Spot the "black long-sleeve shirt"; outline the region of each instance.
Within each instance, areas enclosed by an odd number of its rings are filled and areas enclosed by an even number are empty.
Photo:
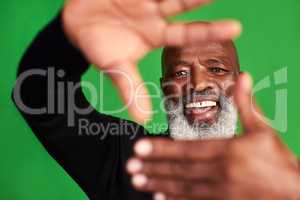
[[[103,114],[93,109],[91,109],[87,114],[67,112],[75,108],[70,103],[73,97],[76,106],[80,108],[88,108],[90,106],[83,93],[81,88],[75,93],[75,97],[67,93],[68,84],[79,84],[82,76],[90,65],[80,52],[69,43],[62,29],[60,16],[58,16],[36,37],[22,59],[18,71],[18,79],[17,79],[13,98],[16,105],[32,130],[49,153],[66,171],[79,185],[83,189],[90,199],[115,200],[121,200],[125,199],[132,200],[142,200],[151,199],[151,195],[134,190],[130,182],[130,176],[126,173],[125,168],[126,162],[132,154],[132,146],[136,140],[148,134],[144,128],[133,122],[124,120]],[[95,123],[102,127],[101,131],[96,134],[81,133],[81,129],[82,121],[90,124]],[[47,108],[47,113],[30,113],[23,109],[21,103],[31,108]],[[118,135],[108,133],[103,130],[109,130],[112,125],[121,127],[118,130]],[[125,123],[131,128],[126,130],[120,126]],[[22,79],[24,73],[32,74]],[[132,133],[137,135],[133,140],[131,137]],[[100,139],[105,133],[107,137]],[[129,130],[134,130],[138,133],[136,134]],[[55,76],[55,80],[50,80]]]

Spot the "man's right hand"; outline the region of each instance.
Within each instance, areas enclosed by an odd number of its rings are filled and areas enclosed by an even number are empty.
[[[211,23],[191,23],[187,24],[181,23],[168,23],[167,17],[189,10],[209,2],[211,0],[69,0],[66,4],[63,13],[63,22],[65,31],[73,44],[80,49],[89,61],[107,74],[111,79],[118,89],[120,94],[130,113],[137,122],[143,122],[151,116],[151,103],[149,98],[144,96],[148,94],[137,68],[138,61],[147,53],[155,48],[163,46],[182,46],[191,44],[197,42],[216,40],[216,41],[232,39],[241,33],[241,29],[239,23],[235,21],[223,21]],[[136,97],[137,95],[145,97],[138,99]]]

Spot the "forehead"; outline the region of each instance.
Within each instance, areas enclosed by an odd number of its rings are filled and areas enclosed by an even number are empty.
[[[187,47],[181,48],[167,48],[164,50],[163,59],[163,67],[166,68],[170,67],[177,63],[178,61],[182,61],[193,62],[197,59],[198,60],[214,59],[216,58],[221,60],[225,60],[231,64],[232,65],[238,67],[238,62],[235,48],[232,42],[226,42],[222,43],[205,43]]]
[[[182,57],[196,56],[215,55],[215,54],[220,55],[218,54],[226,55],[226,48],[223,47],[223,45],[216,43],[211,43],[209,44],[205,44],[194,46],[187,47],[183,48],[179,48],[171,50],[171,54],[173,53],[181,58]]]

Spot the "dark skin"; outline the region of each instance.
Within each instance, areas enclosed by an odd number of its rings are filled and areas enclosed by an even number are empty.
[[[200,91],[210,89],[229,97],[234,98],[244,130],[242,136],[229,139],[225,139],[201,141],[176,141],[168,139],[143,139],[135,145],[135,157],[130,160],[127,167],[128,172],[133,176],[133,184],[138,190],[156,193],[154,199],[231,199],[235,200],[246,199],[300,199],[300,170],[297,158],[284,144],[276,134],[277,133],[257,116],[262,113],[252,100],[251,79],[248,74],[240,73],[237,57],[231,42],[217,44],[213,43],[200,45],[183,49],[167,49],[164,53],[164,76],[162,80],[162,88],[165,95],[173,95],[172,99],[176,101],[187,92],[194,90]],[[194,120],[215,122],[219,112],[208,112],[200,115],[186,114],[188,121]],[[165,87],[165,82],[175,82]]]
[[[176,141],[168,139],[145,139],[135,144],[135,156],[128,164],[128,171],[133,177],[133,183],[136,189],[155,193],[160,192],[164,193],[165,199],[253,199],[271,200],[278,199],[300,199],[300,173],[298,161],[294,154],[282,143],[274,131],[257,117],[258,110],[252,103],[251,81],[247,74],[219,76],[212,76],[208,67],[207,58],[212,57],[207,54],[205,59],[202,52],[199,64],[192,59],[186,58],[189,63],[194,62],[188,67],[192,70],[189,87],[199,91],[210,83],[216,92],[222,92],[226,95],[234,98],[244,129],[242,137],[224,140],[196,141]],[[137,68],[137,64],[147,53],[156,48],[164,46],[171,46],[182,47],[201,42],[213,42],[228,41],[241,34],[241,25],[236,21],[221,21],[209,23],[169,23],[168,17],[196,8],[210,2],[210,0],[68,0],[65,5],[62,15],[64,31],[74,46],[78,47],[90,62],[94,64],[108,75],[119,90],[121,97],[128,107],[129,112],[137,122],[143,122],[150,117],[151,104],[149,98],[138,99],[133,97],[148,94],[144,86],[136,95],[137,90],[143,82]],[[213,54],[222,53],[229,61],[227,67],[237,70],[232,52],[227,48],[216,48]],[[165,93],[180,96],[186,84],[176,79],[172,81],[178,83],[180,91],[163,88]],[[200,117],[190,116],[190,123]],[[212,115],[209,121],[213,122],[216,115]],[[168,71],[173,70],[172,65],[168,66]],[[235,86],[231,89],[232,80]],[[114,71],[122,72],[122,76]],[[201,55],[194,51],[194,55]],[[131,82],[126,78],[130,77]]]
[[[200,46],[198,45],[191,47],[182,49],[178,48],[166,48],[164,51],[162,60],[163,68],[163,77],[161,80],[161,84],[165,97],[169,97],[174,101],[178,103],[180,97],[190,95],[191,92],[211,91],[216,95],[206,95],[205,100],[214,100],[218,101],[220,93],[227,97],[232,97],[233,86],[239,74],[239,63],[234,45],[231,41],[227,42],[217,43],[205,43]],[[185,109],[184,113],[190,124],[196,122],[200,123],[202,122],[213,123],[216,121],[220,108],[220,104],[208,112],[202,113],[198,113],[192,109]],[[200,98],[194,98],[190,101],[198,101],[203,100]]]
[[[138,62],[148,53],[153,49],[164,46],[176,46],[178,47],[204,41],[218,41],[231,39],[239,35],[241,31],[241,26],[237,21],[231,20],[212,22],[208,24],[202,23],[184,23],[180,22],[174,23],[169,22],[168,18],[211,2],[213,0],[87,0],[70,0],[66,2],[63,14],[64,30],[73,44],[81,50],[87,59],[101,70],[106,73],[118,90],[132,117],[139,123],[143,123],[151,117],[151,105],[150,98],[136,98],[136,96],[147,96],[148,93],[139,73],[137,67]]]

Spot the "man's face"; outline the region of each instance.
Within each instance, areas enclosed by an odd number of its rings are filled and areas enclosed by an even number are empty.
[[[167,100],[168,101],[172,101],[174,104],[182,106],[184,116],[190,125],[201,124],[210,125],[216,123],[222,110],[222,104],[221,99],[231,99],[233,87],[236,79],[239,73],[239,65],[235,49],[232,42],[226,42],[222,43],[208,43],[181,49],[169,48],[164,51],[163,64],[163,68],[162,89]]]

